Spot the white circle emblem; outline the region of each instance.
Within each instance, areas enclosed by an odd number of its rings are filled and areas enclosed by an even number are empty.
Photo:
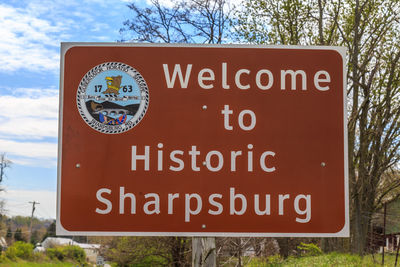
[[[102,133],[111,134],[115,134],[122,133],[131,129],[139,123],[145,114],[149,103],[149,94],[147,85],[144,79],[139,72],[132,67],[126,64],[118,62],[108,62],[96,66],[86,73],[79,85],[77,93],[77,106],[80,114],[84,121],[92,128]]]

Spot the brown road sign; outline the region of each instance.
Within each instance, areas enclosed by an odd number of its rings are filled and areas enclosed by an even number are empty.
[[[345,49],[340,47],[230,46],[63,43],[61,49],[61,84],[58,187],[57,233],[67,235],[140,235],[237,236],[349,236],[345,87]]]

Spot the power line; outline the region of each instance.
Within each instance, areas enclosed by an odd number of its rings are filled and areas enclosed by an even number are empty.
[[[35,205],[37,204],[41,204],[38,202],[34,201],[32,202],[28,202],[32,204],[32,211],[30,224],[29,237],[28,242],[30,242],[32,233],[32,227],[33,217],[35,209]]]

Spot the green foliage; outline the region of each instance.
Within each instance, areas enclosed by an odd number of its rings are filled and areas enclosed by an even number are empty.
[[[348,131],[349,171],[351,210],[351,221],[357,222],[350,225],[352,251],[362,255],[365,251],[372,214],[382,208],[383,203],[394,201],[400,197],[399,168],[400,126],[398,122],[400,118],[400,30],[400,0],[365,0],[361,1],[347,0],[325,0],[321,1],[309,0],[244,0],[241,8],[236,13],[234,24],[238,40],[244,42],[267,44],[306,45],[328,45],[343,46],[347,48],[347,61]]]
[[[0,263],[3,263],[11,261],[9,259],[9,258],[6,257],[5,253],[2,253],[0,256]]]
[[[284,261],[282,260],[284,260],[282,256],[278,254],[271,256],[267,258],[267,262],[273,264],[278,264],[282,262]]]
[[[306,256],[313,256],[322,255],[323,253],[321,249],[315,244],[311,243],[308,244],[301,242],[299,246],[297,248],[302,251],[302,254]]]
[[[46,254],[50,259],[55,260],[63,261],[65,260],[69,260],[80,263],[81,264],[85,263],[85,260],[86,256],[84,250],[78,246],[66,246],[62,247],[49,248],[46,250]]]
[[[12,231],[10,227],[7,228],[6,238],[9,239],[7,238],[12,238],[13,234],[12,236]]]
[[[190,239],[185,237],[115,237],[110,239],[109,239],[107,244],[103,244],[108,248],[104,252],[104,256],[110,261],[121,267],[142,266],[188,266],[190,262],[190,254],[189,249],[191,245]]]
[[[33,255],[33,259],[31,261],[35,262],[44,263],[51,261],[50,260],[44,252],[34,252]]]
[[[29,226],[31,221],[31,217],[29,216],[15,216],[10,219],[11,220],[12,220],[15,225],[19,228],[23,226]],[[40,220],[37,218],[33,218],[32,224],[35,225],[40,223]]]
[[[118,266],[138,266],[142,267],[147,266],[170,266],[172,262],[178,262],[178,260],[173,260],[172,252],[171,251],[173,247],[179,247],[181,239],[177,239],[166,237],[153,237],[149,238],[141,237],[119,237],[113,239],[108,245],[109,248],[106,252],[106,257],[110,260],[118,264]]]
[[[290,257],[282,266],[350,266],[362,266],[362,258],[357,255],[346,254],[342,254],[332,253],[334,254],[329,254],[317,256],[309,256],[297,258]]]
[[[138,263],[130,265],[132,267],[144,267],[161,266],[168,266],[168,261],[164,258],[160,256],[155,256],[155,255],[153,256],[148,256],[144,258]]]
[[[247,265],[246,263],[246,267],[259,267],[261,266],[266,267],[270,267],[281,266],[285,261],[283,257],[281,255],[277,254],[275,255],[264,258],[264,257],[251,258],[251,259]],[[244,261],[246,261],[245,258]]]
[[[39,242],[40,241],[39,238],[39,233],[36,229],[36,231],[33,231],[33,232],[30,239],[30,243],[35,244]]]
[[[5,255],[8,259],[15,261],[17,258],[16,253],[16,249],[12,246],[10,247],[6,250]]]
[[[77,262],[81,266],[87,266],[85,260],[86,256],[84,250],[77,246],[68,246],[62,247],[50,248],[44,253],[40,252],[34,253],[33,250],[34,246],[32,244],[20,241],[17,241],[11,246],[2,254],[0,256],[0,267],[3,266],[11,267],[15,266],[30,267],[35,267],[44,266],[53,267],[76,266]],[[68,262],[61,262],[66,261]]]
[[[14,240],[17,241],[24,241],[22,236],[22,232],[21,228],[17,228],[17,229],[14,234]]]
[[[75,261],[79,263],[84,263],[85,261],[86,256],[84,250],[78,246],[64,246],[66,247],[62,247],[62,251],[66,259],[69,259]]]
[[[48,227],[45,234],[42,239],[44,240],[48,237],[55,237],[56,235],[56,224],[55,219]]]
[[[31,262],[18,261],[14,262],[0,263],[0,267],[76,267],[76,264],[67,262],[49,262],[43,263]]]
[[[387,234],[392,233],[396,233],[400,232],[400,226],[398,222],[400,221],[400,200],[397,200],[387,205],[387,213],[386,228],[386,232]],[[383,220],[383,215],[381,212],[380,216],[376,216],[378,217],[376,218],[378,222],[382,222]]]
[[[286,260],[282,259],[279,255],[266,258],[252,258],[251,262],[245,266],[250,267],[290,267],[307,266],[320,267],[341,266],[352,267],[377,266],[375,267],[381,266],[381,254],[374,255],[370,255],[363,257],[354,254],[350,254],[338,253],[334,252],[317,256],[291,257],[287,258]],[[385,266],[390,267],[394,266],[395,259],[395,255],[387,254],[385,256]],[[235,266],[234,264],[232,265],[225,265],[228,266]]]
[[[52,260],[56,260],[63,261],[64,259],[64,255],[60,247],[55,247],[57,248],[48,248],[46,251],[46,255]]]
[[[42,241],[47,229],[51,224],[54,220],[45,220],[41,219],[33,218],[32,225],[32,233],[31,240],[26,240],[28,239],[28,235],[30,224],[31,217],[18,216],[10,217],[5,216],[1,216],[0,221],[0,230],[2,230],[4,234],[3,235],[6,239],[7,243],[11,243],[14,241],[23,241],[27,242],[29,241],[33,244]],[[1,207],[1,200],[0,202],[0,209]]]
[[[7,249],[5,253],[6,257],[10,259],[11,260],[15,260],[18,258],[22,259],[27,260],[33,259],[33,250],[34,246],[31,244],[20,241],[17,241],[11,246]]]

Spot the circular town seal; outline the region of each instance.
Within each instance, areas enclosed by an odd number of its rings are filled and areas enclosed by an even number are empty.
[[[79,85],[77,92],[77,105],[80,115],[89,126],[97,131],[108,134],[118,134],[130,130],[139,123],[145,114],[149,103],[149,94],[147,85],[144,79],[139,72],[132,67],[126,64],[118,62],[108,62],[96,66],[86,73]]]

